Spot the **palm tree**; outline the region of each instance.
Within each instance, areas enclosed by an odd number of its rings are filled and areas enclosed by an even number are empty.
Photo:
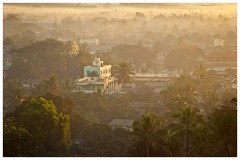
[[[97,92],[92,93],[88,99],[87,97],[87,102],[89,107],[92,109],[99,111],[103,109],[104,110],[108,112],[110,111],[107,103],[106,96],[104,93],[103,94],[101,89],[97,89]]]
[[[195,84],[197,87],[198,92],[202,93],[203,95],[206,90],[210,90],[213,86],[214,82],[215,84],[215,79],[216,77],[212,74],[210,73],[212,72],[207,71],[207,66],[206,66],[202,64],[200,64],[198,68],[194,71],[193,76],[193,80],[195,83]]]
[[[179,109],[179,112],[174,115],[174,119],[175,117],[178,121],[178,125],[173,129],[176,130],[179,137],[183,137],[186,142],[186,153],[188,157],[190,152],[189,150],[189,147],[191,143],[191,139],[193,142],[194,138],[199,136],[199,132],[198,132],[203,126],[203,117],[200,115],[198,110],[192,107],[188,104],[183,108]]]
[[[161,100],[166,107],[165,108],[166,113],[165,111],[164,117],[168,117],[166,118],[170,121],[173,121],[172,113],[179,109],[180,109],[189,104],[190,105],[195,105],[197,102],[196,95],[196,91],[192,83],[192,76],[184,74],[181,74],[180,76],[172,78],[172,79],[168,85],[166,90],[161,98]]]
[[[64,73],[67,69],[67,65],[66,58],[64,55],[64,53],[49,53],[51,54],[47,57],[49,58],[47,62],[48,62],[44,67],[46,68],[44,68],[46,72],[44,73],[48,73],[60,75]]]
[[[130,63],[126,62],[121,62],[116,68],[115,74],[117,75],[119,85],[121,82],[124,87],[126,83],[127,84],[130,83],[134,80],[132,80],[131,75],[134,75],[133,71],[134,71],[133,67]]]
[[[112,104],[113,107],[111,111],[115,112],[113,111],[115,111],[117,116],[123,115],[121,116],[125,117],[129,117],[131,109],[129,107],[129,98],[127,94],[125,93],[123,94],[122,94],[118,96],[115,98],[114,99],[112,102],[113,102],[113,106]]]
[[[88,47],[84,44],[80,46],[80,50],[75,59],[76,59],[79,66],[79,70],[78,68],[79,71],[78,75],[81,77],[83,77],[83,70],[84,66],[89,65],[91,62],[93,58],[93,57],[90,53]]]
[[[167,87],[167,91],[166,100],[167,104],[173,104],[173,103],[177,105],[179,109],[182,105],[183,106],[186,104],[195,104],[196,101],[195,96],[195,90],[193,87],[191,80],[191,76],[183,74],[178,77],[173,78],[171,82]]]
[[[19,82],[20,81],[14,80],[8,80],[4,85],[4,91],[3,89],[4,95],[4,108],[8,111],[13,111],[18,104],[22,102],[26,95],[26,93],[23,87]]]
[[[54,75],[52,75],[43,80],[43,85],[46,92],[49,92],[56,95],[60,93],[60,83],[56,76]]]
[[[11,37],[7,37],[3,39],[3,45],[4,49],[5,49],[10,52],[14,49],[15,46],[14,43],[13,39]]]
[[[62,94],[65,96],[69,96],[70,90],[72,89],[73,85],[69,80],[67,77],[64,81],[60,81],[61,88],[60,86]]]
[[[45,94],[46,93],[45,88],[43,83],[39,83],[39,84],[33,87],[31,87],[29,91],[31,96],[35,97],[36,98]]]
[[[219,98],[216,92],[214,91],[207,91],[203,94],[202,98],[203,100],[203,106],[205,111],[208,113],[211,111],[212,111],[212,109],[216,107],[219,102]]]
[[[94,110],[92,110],[88,112],[84,112],[84,116],[83,116],[85,119],[85,121],[86,119],[89,124],[90,122],[90,125],[97,124],[101,123],[100,122],[99,114],[98,113],[93,111]]]
[[[120,104],[124,106],[127,106],[129,101],[129,98],[127,94],[125,93],[123,94],[122,94],[115,98],[116,103]]]
[[[177,154],[182,147],[181,143],[181,139],[179,139],[179,137],[177,133],[178,133],[176,129],[175,131],[175,124],[170,124],[166,129],[165,133],[167,144],[168,145],[166,145],[169,151],[170,151],[170,155],[173,156],[177,156]]]
[[[219,155],[219,154],[223,156],[236,156],[237,154],[237,111],[228,109],[224,110],[220,110],[216,109],[210,117],[208,123],[207,122],[209,137],[209,142],[213,147],[217,147],[217,150],[214,156]]]
[[[207,71],[207,66],[203,65],[205,64],[200,64],[196,70],[195,70],[193,74],[196,79],[201,80],[205,80],[207,75],[206,69]]]
[[[150,147],[152,147],[156,142],[157,132],[159,128],[160,124],[155,118],[153,118],[152,114],[146,114],[148,115],[143,115],[140,120],[134,121],[133,126],[133,133],[136,138],[140,141],[144,142],[146,150],[146,156],[149,157],[149,151]]]

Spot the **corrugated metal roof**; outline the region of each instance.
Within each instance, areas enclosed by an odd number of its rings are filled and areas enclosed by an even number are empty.
[[[112,126],[132,126],[134,121],[135,120],[123,119],[115,119],[111,122],[110,123],[109,125]]]
[[[223,58],[236,58],[237,56],[237,52],[233,52],[223,51],[213,51],[209,53],[205,56],[208,58],[213,57],[214,58],[218,57]]]

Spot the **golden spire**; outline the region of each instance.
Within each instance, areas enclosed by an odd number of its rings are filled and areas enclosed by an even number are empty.
[[[79,53],[79,48],[76,41],[76,36],[74,32],[74,37],[72,47],[72,51],[71,52],[72,54],[76,54]]]

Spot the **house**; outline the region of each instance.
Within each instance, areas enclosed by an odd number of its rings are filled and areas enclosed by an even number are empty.
[[[11,46],[9,45],[3,45],[3,70],[5,75],[7,73],[5,72],[9,69],[13,62],[13,57],[11,53]]]
[[[121,128],[129,131],[133,131],[132,127],[134,120],[126,119],[115,119],[111,121],[109,125],[111,129],[112,128],[114,130],[118,128]]]
[[[27,80],[23,80],[21,83],[21,85],[25,88],[29,88],[36,87],[41,81],[42,80],[33,79],[29,79]]]
[[[228,75],[227,74],[226,69],[225,67],[214,67],[212,68],[207,68],[207,71],[216,71],[217,75],[221,77],[224,76]]]
[[[172,76],[169,75],[165,73],[157,73],[149,74],[151,73],[145,74],[139,74],[141,73],[133,75],[131,77],[133,80],[135,84],[135,85],[140,84],[148,85],[149,87],[153,88],[154,93],[160,93],[161,90],[165,90],[167,87],[167,85],[170,80]]]
[[[72,86],[74,86],[72,92],[80,92],[91,93],[96,92],[100,89],[102,92],[103,93],[109,94],[109,95],[114,93],[119,90],[120,90],[120,86],[118,85],[117,78],[111,76],[111,65],[104,65],[100,58],[94,58],[93,65],[91,66],[85,66],[84,69],[84,78],[76,79]]]
[[[213,46],[215,47],[222,46],[223,48],[224,44],[224,40],[219,38],[214,38]]]
[[[220,96],[224,96],[226,93],[234,95],[237,95],[237,79],[233,77],[229,77],[227,78],[221,79],[220,84],[220,86],[216,89],[216,93]]]
[[[220,67],[236,69],[237,67],[237,52],[235,51],[224,51],[216,50],[211,52],[206,55],[206,64],[208,67],[209,68]]]
[[[94,71],[98,73],[98,76],[111,77],[111,65],[103,65],[103,61],[100,61],[100,58],[94,58],[93,65],[94,66],[85,66],[84,69],[84,77],[87,77],[90,73]]]
[[[12,58],[5,58],[4,56],[3,69],[3,77],[4,79],[7,78],[7,73],[12,64]]]
[[[156,55],[156,57],[153,62],[155,70],[158,72],[164,70],[165,68],[165,63],[164,65],[165,60],[163,50],[162,51],[162,52]]]
[[[79,79],[76,79],[74,83],[73,82],[74,88],[72,91],[73,92],[81,92],[90,93],[97,92],[98,88],[99,89],[103,92],[104,92],[109,95],[114,93],[120,89],[120,87],[118,87],[117,79],[114,77],[112,77],[91,76],[83,78]],[[94,70],[92,74],[96,74]]]
[[[143,46],[149,48],[153,47],[153,40],[151,39],[144,39],[143,44]]]
[[[107,52],[111,51],[111,50],[113,46],[112,44],[105,44],[101,43],[100,45],[88,45],[89,50],[93,53],[94,52]]]
[[[80,38],[79,41],[80,44],[95,45],[99,45],[100,43],[99,39],[95,38]]]

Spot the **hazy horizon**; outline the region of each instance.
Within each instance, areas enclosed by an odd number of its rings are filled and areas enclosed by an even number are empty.
[[[234,3],[112,3],[108,4],[90,3],[89,4],[83,3],[23,3],[19,4],[13,3],[3,3],[3,11],[4,15],[9,14],[37,14],[42,13],[40,14],[49,13],[54,14],[75,15],[79,15],[101,13],[108,13],[110,18],[114,13],[115,17],[117,15],[121,17],[126,17],[126,14],[131,14],[137,12],[143,12],[147,16],[151,17],[160,14],[164,14],[169,15],[173,13],[180,15],[189,14],[189,13],[194,14],[211,15],[209,16],[215,17],[221,14],[222,15],[228,17],[232,17],[236,16],[237,9],[237,5]],[[60,8],[64,8],[64,10],[59,10]]]
[[[237,157],[237,3],[87,3],[3,3],[3,157],[10,157],[180,157]]]

